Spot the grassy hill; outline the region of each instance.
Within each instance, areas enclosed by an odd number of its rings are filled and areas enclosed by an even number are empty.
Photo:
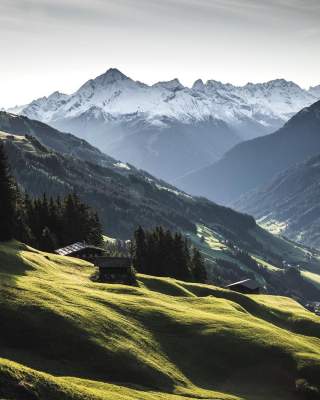
[[[249,256],[256,262],[256,266],[239,258],[237,249],[242,245],[238,238],[233,238],[234,242],[230,240],[231,235],[221,231],[220,227],[208,227],[199,223],[196,234],[187,232],[184,234],[198,247],[206,262],[209,280],[217,283],[221,286],[247,278],[256,279],[267,293],[288,296],[304,304],[310,301],[319,301],[320,297],[320,251],[300,245],[285,238],[275,236],[257,226],[249,230],[250,236],[256,240],[246,247]],[[289,266],[300,271],[299,275],[293,278],[288,274]]]
[[[139,287],[93,283],[89,278],[94,270],[92,265],[82,261],[39,252],[17,242],[0,244],[0,398],[32,400],[43,399],[88,399],[96,400],[213,399],[284,400],[304,399],[303,394],[296,393],[296,383],[315,394],[320,374],[320,318],[307,311],[291,299],[272,296],[247,296],[210,286],[182,282],[167,278],[139,276]]]

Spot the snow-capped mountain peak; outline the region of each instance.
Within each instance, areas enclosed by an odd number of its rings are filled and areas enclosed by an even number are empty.
[[[193,83],[192,88],[193,90],[203,92],[205,88],[205,87],[204,83],[202,79],[199,79],[197,80]]]
[[[168,81],[162,81],[157,83],[152,86],[155,87],[161,87],[166,89],[175,91],[176,90],[181,90],[185,88],[176,77],[175,79]]]
[[[168,117],[184,123],[188,121],[202,121],[210,118],[224,121],[239,132],[240,136],[246,138],[273,131],[284,123],[294,114],[304,107],[308,106],[320,98],[320,86],[312,88],[308,91],[301,88],[293,82],[282,79],[277,79],[263,83],[248,83],[242,87],[214,80],[209,80],[205,83],[199,78],[191,88],[183,86],[177,78],[169,81],[159,82],[151,86],[133,80],[115,68],[110,68],[104,73],[88,81],[73,94],[69,95],[54,91],[49,97],[40,98],[23,107],[14,108],[15,111],[54,125],[57,121],[77,117],[95,108],[95,115],[106,115],[108,120],[115,118],[120,120],[123,116],[143,113],[147,122],[159,126],[163,126],[163,117]],[[253,133],[248,131],[248,124],[254,129]]]
[[[283,125],[293,114],[317,101],[320,96],[316,87],[306,91],[293,82],[279,79],[263,83],[249,83],[243,86],[237,86],[215,80],[209,80],[205,83],[200,79],[195,82],[191,88],[182,85],[178,78],[150,85],[133,80],[114,67],[84,84],[75,93],[68,95],[58,92],[36,100],[25,106],[7,111],[23,114],[32,119],[37,119],[80,136],[117,158],[122,159],[166,179],[171,179],[174,174],[181,175],[216,160],[242,139],[247,139],[273,132]]]
[[[67,97],[67,95],[58,91],[53,92],[51,95],[48,96],[47,100],[51,100],[52,101]]]
[[[320,85],[316,85],[318,86],[310,87],[309,89],[309,93],[310,93],[318,98],[320,98]]]
[[[118,69],[114,68],[110,68],[103,74],[97,77],[95,80],[99,83],[103,85],[111,84],[117,81],[126,80],[130,79],[120,71]]]

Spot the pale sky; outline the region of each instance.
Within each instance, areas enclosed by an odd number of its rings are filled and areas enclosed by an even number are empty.
[[[111,0],[0,0],[0,108],[26,103],[57,90],[67,93],[73,92],[86,81],[102,73],[113,66],[132,78],[149,84],[178,77],[184,85],[191,85],[197,78],[219,80],[241,85],[249,82],[259,82],[280,78],[294,81],[303,87],[320,84],[320,0]]]

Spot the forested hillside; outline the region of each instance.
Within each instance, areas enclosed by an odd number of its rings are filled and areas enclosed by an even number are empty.
[[[99,212],[100,218],[106,233],[112,236],[126,239],[130,238],[137,226],[141,225],[147,228],[159,225],[175,230],[188,230],[195,231],[195,224],[202,221],[218,224],[230,230],[243,231],[245,239],[248,228],[256,226],[253,218],[244,215],[227,208],[219,206],[205,199],[193,197],[162,181],[157,179],[146,173],[124,163],[112,159],[92,147],[85,142],[70,135],[61,133],[41,123],[5,113],[0,113],[0,129],[6,129],[7,134],[3,132],[0,136],[0,140],[4,141],[6,150],[8,154],[12,172],[21,187],[27,190],[31,195],[42,196],[44,192],[49,196],[64,195],[73,191],[78,193],[84,201]]]

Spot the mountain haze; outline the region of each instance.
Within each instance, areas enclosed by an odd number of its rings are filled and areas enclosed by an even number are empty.
[[[309,107],[302,110],[293,117],[280,129],[272,134],[241,143],[225,154],[221,160],[205,168],[188,175],[176,182],[178,186],[192,193],[205,196],[215,201],[225,204],[229,204],[236,201],[241,195],[261,185],[265,184],[276,174],[288,168],[296,163],[301,162],[314,155],[320,153],[320,102],[317,102]]]
[[[319,203],[320,193],[320,154],[302,163],[298,164],[279,174],[270,182],[240,198],[235,207],[240,210],[251,214],[258,218],[261,224],[272,231],[281,233],[291,239],[316,248],[320,248],[320,207]]]
[[[158,176],[167,180],[173,180],[192,171],[208,165],[217,160],[228,150],[242,140],[270,133],[281,126],[298,110],[315,102],[320,96],[315,88],[312,92],[303,89],[294,83],[281,79],[259,84],[249,83],[242,87],[210,80],[205,83],[198,79],[191,88],[185,87],[176,79],[166,82],[159,82],[151,86],[131,79],[116,69],[110,69],[105,73],[88,81],[71,95],[55,92],[49,96],[38,99],[27,105],[9,110],[44,122],[64,131],[69,131],[87,140],[92,144],[114,157],[123,159]]]

